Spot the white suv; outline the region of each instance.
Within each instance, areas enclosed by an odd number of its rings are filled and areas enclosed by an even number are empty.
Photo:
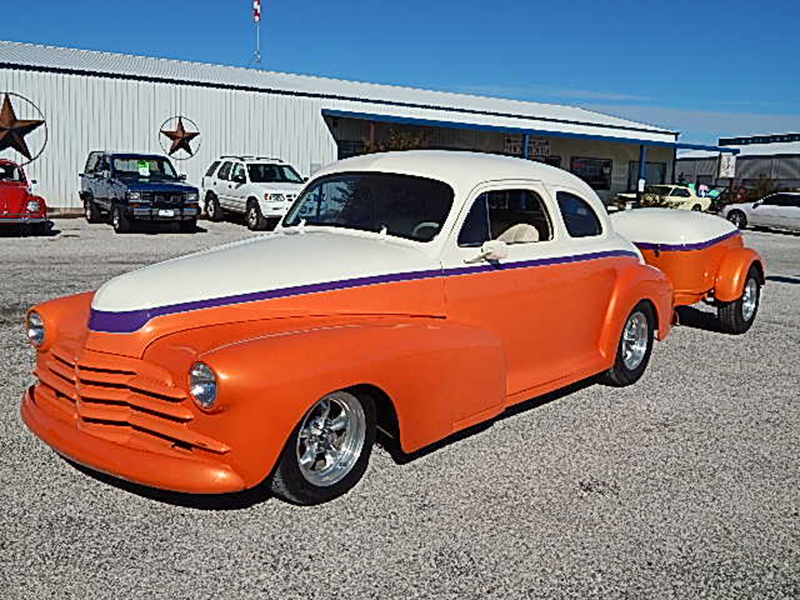
[[[202,180],[202,193],[206,215],[213,221],[220,221],[226,212],[244,214],[247,226],[253,231],[273,227],[284,216],[302,188],[305,180],[288,164],[276,158],[249,156],[223,156],[210,166]]]

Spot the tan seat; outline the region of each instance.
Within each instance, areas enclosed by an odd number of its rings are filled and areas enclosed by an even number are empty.
[[[524,223],[520,223],[511,226],[496,238],[498,241],[502,241],[508,244],[529,243],[539,241],[539,232],[534,226]]]

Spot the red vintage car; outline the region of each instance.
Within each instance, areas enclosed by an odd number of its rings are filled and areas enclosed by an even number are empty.
[[[31,192],[30,185],[21,166],[11,161],[0,158],[0,226],[11,225],[30,227],[34,233],[45,233],[50,225],[47,217],[45,200]]]

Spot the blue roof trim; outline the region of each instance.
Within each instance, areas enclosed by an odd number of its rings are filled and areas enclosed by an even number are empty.
[[[418,118],[400,117],[390,115],[322,109],[323,116],[343,118],[352,118],[402,124],[459,129],[539,135],[553,137],[560,137],[647,145],[683,149],[707,150],[738,154],[740,149],[676,142],[664,142],[634,138],[574,133],[537,129],[522,128],[475,124],[453,121],[444,121]],[[585,126],[594,126],[588,122]]]

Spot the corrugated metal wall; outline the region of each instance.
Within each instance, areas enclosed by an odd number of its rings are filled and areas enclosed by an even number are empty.
[[[336,144],[322,117],[320,100],[251,92],[221,90],[201,87],[17,70],[0,69],[0,91],[15,92],[30,99],[41,109],[47,119],[49,143],[42,157],[27,168],[29,178],[38,180],[37,192],[46,198],[49,206],[61,208],[78,208],[78,176],[90,151],[101,149],[163,153],[159,139],[159,127],[168,118],[180,113],[193,120],[201,131],[201,145],[195,156],[187,161],[176,161],[177,170],[186,173],[190,182],[197,184],[208,165],[221,154],[247,153],[280,157],[290,162],[304,175],[310,174],[312,168],[336,160]],[[1,156],[17,159],[16,153],[6,149]],[[36,144],[35,132],[27,138],[32,147]],[[33,118],[27,114],[18,114],[18,118]]]

